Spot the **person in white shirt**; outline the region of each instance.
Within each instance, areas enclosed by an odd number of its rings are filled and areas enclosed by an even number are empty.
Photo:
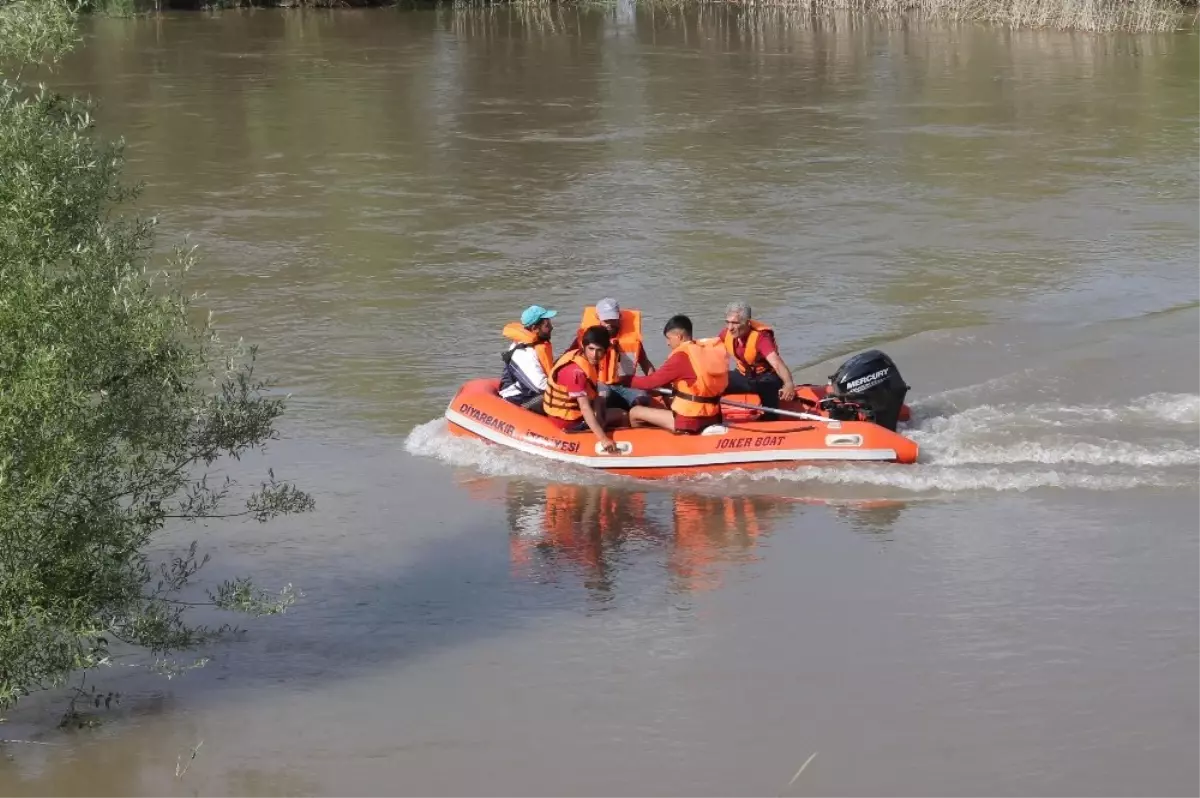
[[[548,374],[555,362],[551,339],[554,324],[550,321],[558,312],[534,304],[523,311],[520,322],[511,322],[505,326],[502,334],[513,342],[502,355],[505,366],[501,378],[498,393],[505,400],[540,413],[543,394],[546,388]]]

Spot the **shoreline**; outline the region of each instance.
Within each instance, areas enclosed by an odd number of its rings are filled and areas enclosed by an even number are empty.
[[[843,0],[633,0],[636,6],[674,10],[725,8],[752,13],[765,12],[817,19],[839,12],[853,12],[863,16],[876,15],[885,18],[918,16],[933,21],[989,23],[1017,29],[1088,33],[1163,33],[1196,29],[1200,14],[1200,0],[995,0],[861,0],[852,8]],[[89,12],[118,17],[182,11],[207,12],[230,10],[357,10],[383,8],[410,10],[444,7],[466,11],[509,7],[524,10],[614,8],[618,0],[584,0],[504,0],[497,2],[478,0],[249,0],[92,0]]]

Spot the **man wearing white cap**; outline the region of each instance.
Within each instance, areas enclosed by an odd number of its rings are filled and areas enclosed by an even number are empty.
[[[618,385],[621,376],[633,377],[639,366],[647,376],[656,369],[645,352],[642,340],[640,311],[630,309],[622,310],[615,298],[607,297],[597,302],[594,307],[585,308],[573,346],[577,347],[583,332],[589,327],[600,323],[610,332],[612,346],[600,368],[601,381],[610,389],[608,393],[608,406],[620,409],[627,409],[640,397],[645,396],[645,392]]]

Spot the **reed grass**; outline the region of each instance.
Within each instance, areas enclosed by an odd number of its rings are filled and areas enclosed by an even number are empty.
[[[894,20],[941,19],[990,23],[1007,27],[1092,32],[1164,32],[1197,26],[1197,0],[634,0],[640,7],[675,10],[732,8],[749,12],[770,11],[789,26],[820,23],[834,13],[844,12]],[[327,8],[381,6],[450,6],[457,9],[499,9],[510,7],[541,13],[564,8],[611,7],[617,0],[89,0],[93,10],[123,15],[135,10],[152,10],[243,7],[250,6]]]
[[[135,14],[139,11],[137,0],[90,0],[90,9],[109,16],[131,16]]]
[[[903,18],[943,19],[983,22],[1014,28],[1028,28],[1092,32],[1164,32],[1195,26],[1197,19],[1195,4],[1171,0],[639,0],[644,4],[680,8],[700,6],[724,6],[750,10],[766,10],[781,12],[793,17],[792,23],[803,22],[806,16],[815,23],[835,12],[852,12],[894,19]],[[555,0],[514,0],[518,2],[539,5],[554,4]]]

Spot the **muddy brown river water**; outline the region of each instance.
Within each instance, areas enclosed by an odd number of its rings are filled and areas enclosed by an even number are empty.
[[[293,581],[306,597],[284,617],[249,623],[247,636],[213,648],[208,666],[167,682],[124,667],[97,676],[127,697],[95,730],[55,731],[63,700],[43,695],[19,707],[2,732],[33,742],[2,749],[2,795],[1196,795],[1199,790],[1200,317],[1196,33],[1096,36],[839,16],[817,23],[792,15],[717,10],[658,12],[623,5],[583,10],[232,12],[89,21],[86,43],[52,82],[99,98],[102,130],[127,137],[131,176],[147,182],[142,204],[161,216],[164,248],[188,233],[205,255],[193,278],[228,331],[261,344],[260,362],[295,397],[271,464],[316,494],[317,512],[271,524],[189,529],[213,555],[212,576],[251,573],[267,586]],[[742,298],[777,329],[783,355],[803,381],[820,381],[848,354],[875,345],[894,357],[909,385],[922,461],[913,466],[806,467],[650,484],[592,474],[448,437],[440,414],[462,380],[498,373],[501,327],[533,301],[557,309],[566,330],[584,306],[607,294],[644,311],[651,359],[663,360],[662,321],[681,311],[715,333],[726,302]]]

